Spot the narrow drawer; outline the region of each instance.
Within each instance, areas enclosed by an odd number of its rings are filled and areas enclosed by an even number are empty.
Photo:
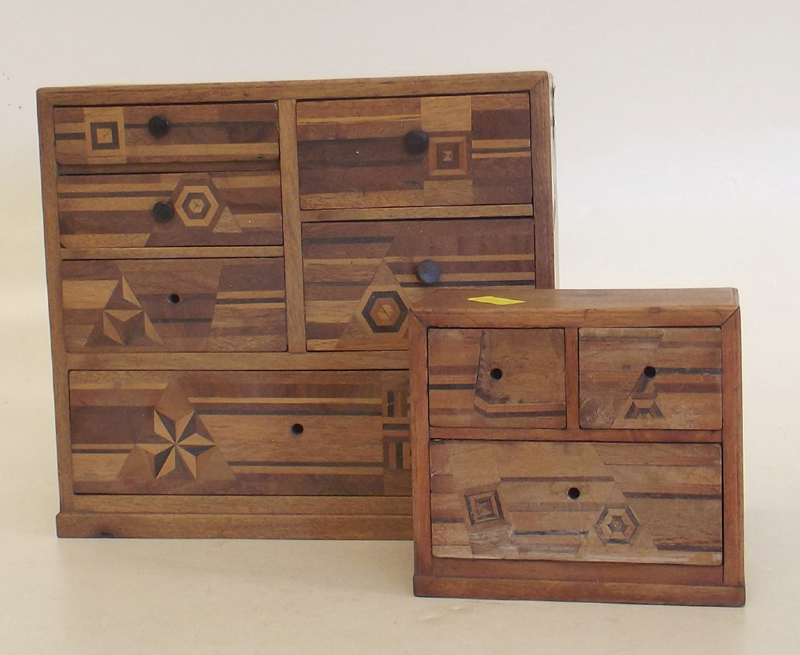
[[[722,429],[721,351],[722,339],[720,327],[703,328],[583,328],[579,330],[580,400],[580,424],[582,428],[619,429]]]
[[[315,209],[532,203],[531,122],[529,96],[524,93],[321,101],[299,102],[297,106],[300,200],[302,209]]]
[[[57,163],[67,165],[89,165],[178,162],[242,161],[278,160],[278,113],[276,103],[226,103],[213,104],[95,107],[59,107],[54,110],[56,157]]]
[[[429,409],[431,426],[450,427],[566,428],[565,340],[564,329],[430,329],[428,335]]]
[[[333,222],[303,224],[303,245],[307,344],[309,350],[391,350],[407,348],[408,308],[438,287],[474,287],[477,293],[486,293],[488,287],[503,285],[529,285],[535,283],[533,219],[513,219]]]
[[[66,349],[71,352],[224,351],[284,351],[287,347],[283,258],[243,259],[121,260],[81,261],[62,261],[62,294]]]
[[[410,461],[408,439],[408,377],[406,372],[359,371],[347,372],[135,371],[72,371],[69,377],[73,483],[77,494],[177,494],[383,496],[410,495]]]
[[[66,248],[91,248],[274,245],[282,245],[282,230],[280,174],[276,171],[165,174],[62,176],[58,179],[58,208],[61,245]]]
[[[719,445],[519,442],[481,442],[437,441],[430,444],[432,542],[433,556],[453,558],[591,561],[703,565],[722,564],[721,450]]]

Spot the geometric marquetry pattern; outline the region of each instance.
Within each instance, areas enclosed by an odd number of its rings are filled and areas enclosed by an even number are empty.
[[[210,104],[108,107],[59,107],[54,110],[56,159],[59,164],[108,164],[209,161],[247,161],[276,162],[278,155],[277,107],[274,103],[229,103],[221,105]],[[170,128],[167,134],[155,137],[149,132],[148,121],[155,116],[164,116],[170,121]]]
[[[405,372],[360,371],[356,372],[265,372],[73,371],[70,375],[70,410],[74,488],[76,493],[103,494],[208,494],[409,496],[411,491],[408,413],[408,378]]]
[[[167,479],[172,480],[229,480],[234,477],[225,460],[196,411],[176,382],[171,382],[152,411],[153,421],[152,431],[138,438],[120,471],[120,477],[130,480],[140,480],[147,481]]]
[[[580,381],[580,423],[582,428],[643,429],[721,429],[722,410],[721,365],[722,341],[720,328],[581,328],[579,333]]]
[[[532,197],[530,123],[531,115],[527,93],[505,94],[299,102],[297,108],[300,201],[303,209],[326,209],[348,207],[390,207],[432,205],[530,204]],[[404,137],[410,130],[422,130],[429,136],[427,149],[420,153],[409,152],[404,145]]]
[[[566,426],[565,353],[564,330],[556,328],[530,329],[432,329],[428,331],[429,351],[429,404],[431,425],[454,427],[562,428]]]
[[[434,557],[605,561],[713,565],[722,563],[721,447],[713,444],[579,443],[476,441],[432,441],[430,448],[432,534]]]
[[[465,499],[471,525],[496,520],[501,520],[504,518],[497,489],[489,492],[474,493],[465,495]]]
[[[282,221],[279,171],[273,170],[246,172],[182,173],[69,176],[59,176],[57,187],[61,246],[69,248],[96,247],[165,247],[231,245],[280,245],[282,241]],[[173,218],[166,220],[155,220],[152,209],[156,203],[168,203],[173,209]]]
[[[535,284],[533,249],[533,220],[510,219],[398,221],[369,221],[303,224],[304,279],[307,341],[309,350],[394,350],[407,348],[409,306],[420,301],[434,289],[445,287],[484,288],[499,285],[531,285]],[[430,286],[421,282],[417,275],[419,262],[432,258],[442,271],[439,280]]]
[[[62,265],[62,282],[65,332],[68,351],[157,351],[286,350],[285,299],[282,258],[242,259],[213,259],[64,261]]]
[[[631,544],[639,526],[639,523],[631,508],[627,507],[620,507],[604,508],[593,527],[604,544]]]

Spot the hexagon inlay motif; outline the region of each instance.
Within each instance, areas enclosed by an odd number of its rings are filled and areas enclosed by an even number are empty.
[[[216,216],[220,206],[211,189],[206,186],[184,186],[181,191],[175,204],[176,212],[183,223],[187,226],[205,227],[210,225]]]
[[[362,315],[373,333],[395,333],[400,330],[408,315],[408,309],[396,291],[376,291],[371,294],[364,307]]]
[[[639,522],[630,507],[605,507],[594,525],[594,529],[604,544],[630,544],[639,527]]]

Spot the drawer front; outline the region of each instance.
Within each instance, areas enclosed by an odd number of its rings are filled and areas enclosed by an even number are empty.
[[[565,338],[563,329],[429,329],[428,334],[430,423],[435,426],[456,427],[566,428]]]
[[[372,495],[410,495],[410,463],[408,439],[408,377],[406,372],[270,372],[72,371],[69,378],[74,491],[81,494]]]
[[[408,308],[438,287],[473,287],[485,293],[488,286],[535,284],[533,219],[485,219],[481,220],[369,221],[303,224],[303,245],[307,344],[309,350],[374,350],[405,349],[407,345]]]
[[[721,452],[719,445],[519,442],[447,442],[431,442],[430,452],[431,472],[432,541],[434,557],[460,558],[590,561],[706,565],[722,564]]]
[[[254,172],[161,174],[89,176],[63,176],[58,179],[58,206],[61,246],[68,248],[167,247],[195,246],[282,245],[282,229],[280,175],[278,171]]]
[[[582,428],[613,429],[722,429],[721,359],[722,338],[720,328],[632,328],[606,329],[584,328],[579,331],[580,424]]]
[[[531,115],[528,95],[524,93],[300,102],[297,107],[301,208],[312,209],[532,203],[531,134]]]
[[[87,165],[180,162],[242,161],[278,161],[278,116],[276,103],[227,103],[222,104],[168,105],[109,107],[63,107],[54,109],[56,160],[58,164]]]
[[[287,348],[283,258],[241,259],[136,260],[62,261],[62,291],[66,349],[71,352],[222,351],[283,351]]]

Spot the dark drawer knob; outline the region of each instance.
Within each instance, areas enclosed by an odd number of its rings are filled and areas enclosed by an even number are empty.
[[[419,280],[425,284],[431,285],[436,283],[439,279],[441,274],[441,270],[438,264],[434,260],[428,259],[418,263],[416,274]]]
[[[292,434],[296,436],[302,435],[304,431],[304,427],[301,423],[296,423],[292,425],[290,429]]]
[[[411,154],[420,154],[426,151],[429,145],[429,138],[427,133],[421,130],[412,130],[407,133],[404,138],[404,144],[407,151]]]
[[[160,138],[165,136],[170,130],[170,122],[168,118],[162,115],[156,115],[151,118],[148,123],[148,130],[153,137]]]
[[[152,212],[153,218],[160,223],[165,223],[171,220],[174,216],[175,212],[172,204],[166,201],[158,201],[153,205]]]

